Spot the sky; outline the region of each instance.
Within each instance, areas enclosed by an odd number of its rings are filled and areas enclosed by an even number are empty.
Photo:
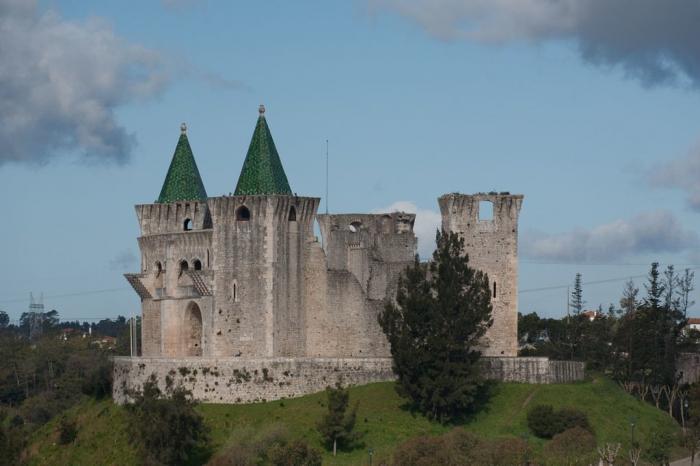
[[[230,2],[209,0],[153,0],[119,2],[0,0],[0,192],[5,200],[1,234],[0,305],[14,320],[29,307],[29,293],[42,294],[46,309],[57,309],[63,319],[88,320],[139,313],[140,303],[122,273],[138,271],[138,226],[133,206],[157,199],[183,121],[209,196],[232,193],[262,104],[293,191],[323,198],[320,209],[335,212],[376,212],[395,208],[415,212],[420,256],[428,258],[439,221],[438,196],[452,192],[508,191],[525,195],[520,221],[519,311],[559,317],[566,312],[567,288],[580,271],[587,308],[618,302],[626,279],[632,277],[640,288],[652,261],[700,270],[700,27],[700,3],[686,0],[387,0]],[[329,198],[325,199],[325,140],[329,141]]]

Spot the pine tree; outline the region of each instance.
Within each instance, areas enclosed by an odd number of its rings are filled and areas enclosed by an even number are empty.
[[[437,232],[437,248],[429,266],[416,262],[401,275],[395,302],[388,302],[379,317],[379,322],[390,343],[395,371],[398,377],[397,391],[410,399],[415,408],[431,418],[444,422],[460,417],[474,408],[484,390],[478,364],[481,354],[479,345],[491,322],[491,293],[487,275],[470,267],[464,251],[464,242],[456,233]]]
[[[328,411],[318,425],[318,429],[324,440],[328,446],[332,445],[333,455],[336,457],[337,447],[346,447],[351,445],[358,437],[358,433],[352,431],[355,425],[358,406],[356,403],[349,413],[347,411],[349,404],[349,393],[347,389],[343,389],[339,382],[335,388],[327,387],[327,397]]]
[[[574,288],[571,294],[571,301],[570,305],[574,312],[575,316],[579,314],[583,311],[583,307],[585,303],[583,299],[582,284],[582,277],[580,273],[577,273],[575,277]]]

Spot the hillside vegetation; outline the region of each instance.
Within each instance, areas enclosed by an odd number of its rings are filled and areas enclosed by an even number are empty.
[[[678,426],[667,414],[628,395],[613,382],[604,378],[596,378],[590,381],[566,385],[499,384],[495,386],[492,398],[483,411],[464,424],[465,428],[485,437],[523,437],[528,431],[526,420],[527,409],[537,404],[550,404],[556,407],[571,406],[587,413],[599,443],[620,442],[626,446],[631,440],[630,418],[636,419],[635,438],[642,441],[654,431],[678,431]],[[129,445],[124,410],[110,401],[97,402],[87,399],[67,412],[67,417],[77,420],[79,431],[74,444],[64,446],[57,443],[59,419],[54,419],[35,434],[28,451],[30,464],[39,465],[126,465],[137,464],[135,452]],[[450,429],[404,409],[403,400],[397,396],[392,383],[379,383],[350,389],[351,402],[359,401],[357,429],[365,433],[362,440],[364,446],[348,452],[339,452],[337,458],[324,452],[324,464],[368,464],[368,448],[374,451],[374,464],[390,456],[395,446],[409,438],[424,434],[440,434]],[[285,424],[293,435],[306,438],[314,446],[321,448],[321,440],[314,427],[325,411],[325,394],[321,393],[295,399],[247,405],[202,405],[198,407],[211,431],[213,455],[228,442],[245,431],[258,430],[276,423]],[[540,448],[544,442],[529,435],[528,441]]]

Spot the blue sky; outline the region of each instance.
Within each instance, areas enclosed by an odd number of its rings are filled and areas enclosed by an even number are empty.
[[[651,260],[699,268],[700,189],[695,182],[700,174],[700,65],[697,61],[698,33],[679,34],[664,27],[684,28],[680,17],[698,17],[697,7],[673,0],[663,12],[645,0],[633,18],[622,15],[613,35],[606,30],[602,0],[581,0],[581,9],[549,9],[567,1],[407,0],[234,2],[185,0],[110,2],[0,0],[0,61],[0,148],[0,189],[6,199],[2,238],[5,266],[0,269],[0,306],[14,318],[27,309],[29,292],[44,293],[46,307],[59,310],[63,318],[96,318],[138,312],[140,302],[121,275],[138,269],[137,225],[133,205],[156,199],[184,121],[209,196],[233,192],[261,102],[294,192],[324,198],[325,140],[330,140],[330,211],[367,212],[397,206],[417,210],[422,256],[428,251],[438,215],[436,198],[447,192],[511,191],[526,195],[521,216],[520,311],[559,316],[565,312],[566,290],[528,291],[571,283],[579,271],[585,282],[644,275]],[[624,281],[583,286],[589,308],[618,301]]]

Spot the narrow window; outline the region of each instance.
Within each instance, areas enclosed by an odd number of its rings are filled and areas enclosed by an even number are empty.
[[[193,263],[194,269],[198,271],[201,270],[202,270],[202,264],[200,260],[196,259]]]
[[[188,218],[184,221],[183,229],[184,227],[184,231],[188,231],[192,230],[192,220]]]
[[[493,283],[493,298],[496,298],[497,294],[497,286],[495,280]]]
[[[189,269],[188,261],[184,260],[180,262],[180,275],[181,275]]]
[[[288,221],[292,222],[296,221],[296,210],[294,206],[293,205],[290,209],[288,219]]]
[[[241,221],[246,221],[250,220],[250,213],[249,209],[245,206],[240,206],[236,211],[236,220]]]
[[[479,201],[479,208],[478,217],[480,221],[484,221],[493,220],[494,216],[494,204],[490,201]]]
[[[238,302],[238,291],[237,282],[234,280],[232,288],[232,297],[234,302]]]
[[[162,271],[162,265],[160,261],[157,261],[155,264],[156,277],[158,277],[161,275]]]

